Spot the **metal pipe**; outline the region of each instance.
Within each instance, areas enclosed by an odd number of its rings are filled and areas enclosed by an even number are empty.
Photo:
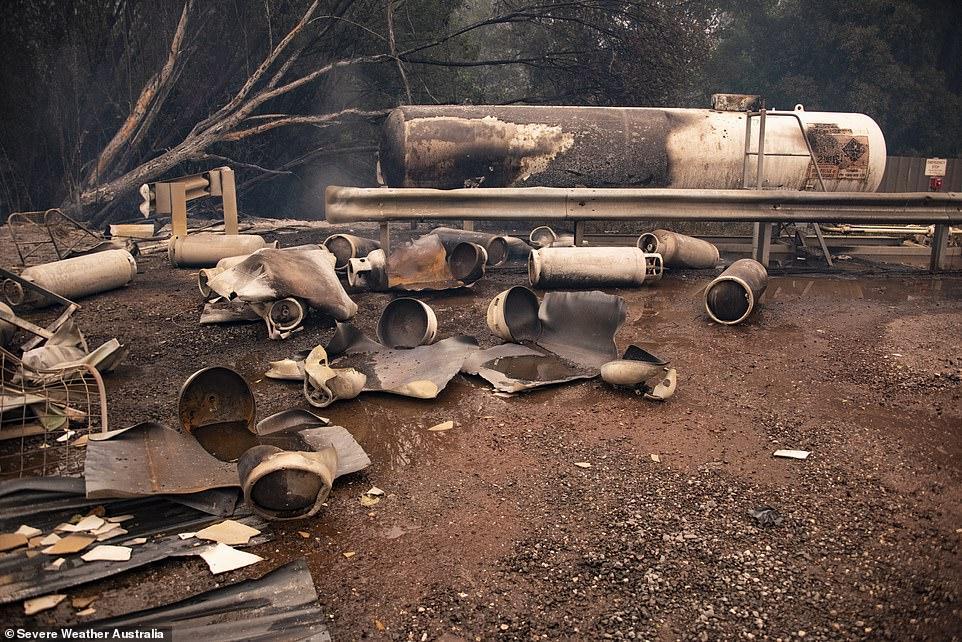
[[[554,287],[567,288],[602,287],[635,287],[643,285],[647,271],[647,259],[645,253],[636,247],[572,247],[558,248],[548,247],[533,251],[529,259],[529,280],[532,286],[546,288]]]
[[[170,239],[168,249],[168,256],[171,263],[174,267],[210,267],[216,265],[219,260],[229,257],[249,254],[266,247],[277,248],[278,242],[268,242],[258,235],[227,235],[207,233],[199,233],[186,236],[175,236]]]
[[[396,220],[521,220],[534,218],[548,220],[684,220],[693,221],[766,222],[939,223],[962,223],[962,193],[944,192],[876,193],[757,190],[630,189],[616,188],[474,188],[446,190],[414,188],[362,188],[329,186],[326,191],[326,217],[330,223],[381,222]]]
[[[689,236],[662,229],[658,229],[641,235],[636,243],[637,247],[650,254],[656,253],[661,255],[664,265],[673,268],[681,268],[704,269],[713,268],[719,260],[719,253],[717,247],[706,241]]]
[[[124,286],[133,279],[137,271],[137,264],[132,255],[125,250],[109,250],[26,268],[20,275],[21,278],[68,299],[74,299]],[[10,305],[21,305],[28,297],[23,286],[12,279],[7,279],[3,284],[3,292]],[[30,298],[32,303],[38,304],[45,300]]]
[[[705,288],[705,308],[709,316],[717,323],[731,325],[740,323],[750,316],[767,286],[768,274],[764,266],[755,260],[746,258],[734,262]]]

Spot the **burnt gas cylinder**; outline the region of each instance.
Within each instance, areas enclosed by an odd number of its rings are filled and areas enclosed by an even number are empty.
[[[767,286],[768,276],[766,268],[759,262],[749,258],[745,258],[734,262],[705,288],[705,308],[711,319],[720,324],[734,325],[742,322],[752,314]]]
[[[125,286],[133,279],[137,272],[137,265],[133,256],[125,250],[117,249],[79,256],[49,263],[28,267],[20,274],[21,278],[68,299],[76,299],[93,294]],[[45,305],[49,303],[47,299],[38,297],[14,280],[10,279],[3,282],[3,293],[10,305],[19,305],[26,302],[36,305]]]
[[[336,234],[329,236],[324,242],[324,246],[336,257],[335,269],[339,272],[346,272],[350,259],[366,257],[371,252],[380,248],[380,243],[374,240],[347,234]]]
[[[380,155],[381,174],[390,187],[460,188],[467,187],[652,187],[730,189],[755,186],[756,156],[751,154],[746,176],[746,113],[698,109],[528,106],[402,106],[392,111],[383,127]],[[807,112],[799,107],[790,112],[768,112],[766,119],[764,189],[821,189],[805,138],[811,147],[827,191],[875,191],[880,184],[886,161],[886,144],[880,128],[868,115],[853,113]],[[759,117],[751,118],[749,152],[758,153]],[[804,138],[797,117],[805,128]]]
[[[197,233],[186,236],[174,236],[169,240],[168,255],[171,265],[175,267],[211,267],[216,265],[221,259],[235,256],[246,255],[263,248],[278,248],[278,242],[268,242],[260,236],[243,234],[233,235],[206,233]]]
[[[639,287],[645,282],[648,264],[646,254],[636,247],[547,247],[532,251],[528,264],[529,280],[532,286],[544,289],[555,288],[580,289],[590,287]]]
[[[664,266],[675,268],[709,269],[715,267],[719,259],[719,253],[716,246],[704,240],[662,229],[658,229],[651,232],[642,234],[637,241],[637,247],[641,249],[648,254],[658,254],[662,256]]]

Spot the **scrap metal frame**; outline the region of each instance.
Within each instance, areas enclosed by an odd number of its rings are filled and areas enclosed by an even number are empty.
[[[82,246],[85,241],[92,240],[95,244],[103,241],[102,236],[92,231],[57,208],[52,208],[44,211],[22,212],[14,212],[9,215],[7,225],[11,238],[17,250],[21,265],[30,266],[35,258],[41,263],[49,261],[52,257],[43,255],[44,246],[52,247],[57,260],[63,260],[71,252]],[[55,228],[66,230],[68,234],[56,234]],[[29,230],[37,232],[31,240],[29,233],[23,234]],[[71,232],[75,234],[74,238],[68,237]]]
[[[144,201],[139,208],[146,218],[151,212],[171,216],[171,228],[173,236],[186,236],[188,232],[187,225],[187,201],[210,196],[220,196],[222,200],[225,230],[225,234],[234,235],[239,234],[235,177],[232,169],[225,166],[197,174],[185,176],[170,180],[144,184],[139,190]]]

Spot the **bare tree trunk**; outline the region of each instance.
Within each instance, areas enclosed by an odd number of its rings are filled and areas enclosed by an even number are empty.
[[[174,76],[174,69],[180,56],[188,21],[189,13],[194,0],[186,0],[174,35],[171,42],[167,59],[160,71],[152,77],[144,87],[127,118],[100,154],[92,170],[84,182],[85,187],[92,187],[107,176],[108,169],[120,150],[127,145],[135,144],[131,139],[136,136],[138,141],[149,126],[169,92]]]
[[[266,102],[295,90],[337,70],[360,64],[396,61],[409,103],[412,97],[409,81],[402,63],[412,55],[441,45],[458,36],[483,27],[528,19],[545,9],[543,5],[523,6],[501,15],[473,23],[403,51],[397,51],[394,30],[393,0],[387,0],[388,43],[389,53],[360,55],[327,63],[283,84],[284,79],[304,50],[304,44],[285,54],[294,39],[310,24],[320,2],[316,0],[310,5],[295,26],[278,42],[230,100],[216,111],[196,124],[180,142],[161,154],[123,173],[134,152],[134,148],[148,131],[175,81],[193,0],[186,0],[177,28],[171,42],[167,59],[161,70],[146,84],[128,117],[99,156],[95,165],[79,193],[72,194],[63,205],[78,216],[77,207],[85,208],[110,202],[132,193],[144,183],[153,180],[183,162],[205,158],[205,151],[214,144],[236,141],[284,126],[309,125],[324,127],[340,124],[347,118],[380,118],[387,110],[371,111],[349,108],[332,113],[312,115],[275,114],[255,115],[256,111]],[[124,150],[119,163],[116,157]],[[103,209],[97,218],[105,217]],[[510,61],[496,61],[504,65]]]
[[[387,22],[389,51],[396,63],[400,77],[403,83],[408,105],[413,103],[410,85],[405,70],[401,61],[397,54],[394,24],[394,12],[393,8],[394,0],[386,0],[386,16]]]

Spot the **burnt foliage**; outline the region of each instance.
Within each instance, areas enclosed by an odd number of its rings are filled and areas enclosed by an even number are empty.
[[[238,0],[229,3],[147,2],[140,0],[9,0],[1,26],[0,109],[0,214],[65,205],[77,216],[100,223],[134,217],[138,184],[229,163],[238,172],[241,206],[246,212],[263,215],[321,216],[323,188],[328,184],[371,184],[374,179],[374,147],[382,113],[399,104],[551,104],[707,106],[710,92],[740,91],[765,95],[769,106],[867,112],[877,119],[888,137],[890,152],[956,155],[962,130],[959,6],[949,0],[935,2],[887,0],[748,0],[458,0]]]

